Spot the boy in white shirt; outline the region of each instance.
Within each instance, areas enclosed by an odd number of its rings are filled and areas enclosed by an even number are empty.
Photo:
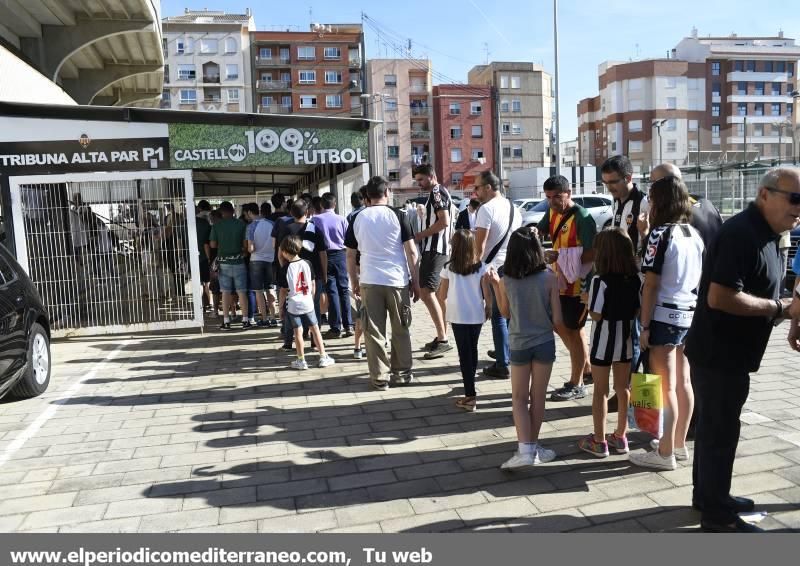
[[[302,249],[302,240],[297,236],[287,236],[280,244],[279,251],[284,263],[279,272],[278,281],[280,288],[281,312],[285,307],[288,319],[294,330],[294,335],[297,357],[289,366],[293,369],[303,370],[308,369],[308,365],[304,358],[303,323],[309,328],[311,335],[319,350],[320,356],[318,367],[327,367],[334,364],[335,360],[326,354],[314,309],[314,301],[315,283],[309,262],[299,257],[299,253]]]

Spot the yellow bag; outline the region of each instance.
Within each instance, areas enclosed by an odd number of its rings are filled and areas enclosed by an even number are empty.
[[[635,423],[635,427],[642,431],[647,432],[658,438],[662,435],[663,427],[663,404],[660,375],[650,374],[632,373],[631,378],[631,389],[629,415]]]

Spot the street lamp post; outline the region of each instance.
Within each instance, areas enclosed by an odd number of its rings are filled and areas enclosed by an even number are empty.
[[[657,129],[657,133],[659,142],[659,164],[663,164],[662,140],[661,131],[661,127],[669,120],[665,119],[658,119],[654,120],[652,125]]]

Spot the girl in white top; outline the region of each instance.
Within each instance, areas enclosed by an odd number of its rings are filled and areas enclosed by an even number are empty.
[[[473,233],[469,230],[461,229],[454,232],[451,242],[451,252],[450,261],[441,272],[441,281],[438,291],[439,302],[444,304],[446,320],[451,323],[452,330],[456,341],[465,395],[456,400],[456,406],[467,411],[474,411],[476,407],[475,375],[478,363],[478,341],[483,323],[490,316],[490,305],[484,298],[490,296],[488,284],[483,278],[487,266],[482,261],[475,262],[475,241]]]
[[[640,344],[642,349],[650,349],[650,372],[661,376],[664,416],[662,437],[652,442],[653,452],[629,454],[631,463],[645,467],[670,470],[677,467],[676,460],[687,460],[689,456],[685,441],[694,406],[689,364],[684,352],[685,338],[692,321],[697,299],[697,288],[700,283],[704,246],[701,236],[690,224],[691,208],[688,192],[680,178],[668,176],[655,182],[650,189],[650,224],[652,228],[641,267],[645,277],[642,295]]]

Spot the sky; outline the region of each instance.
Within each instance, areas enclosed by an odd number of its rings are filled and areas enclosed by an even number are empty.
[[[182,14],[185,8],[217,10],[242,13],[250,7],[258,30],[295,28],[306,32],[310,23],[360,23],[364,12],[369,19],[364,27],[367,58],[400,57],[394,49],[411,41],[412,56],[431,59],[435,84],[446,82],[465,83],[470,67],[487,62],[487,53],[490,61],[530,61],[541,64],[550,74],[554,73],[553,23],[553,0],[406,0],[399,2],[380,0],[301,0],[278,2],[259,0],[162,0],[162,16]],[[605,61],[626,61],[664,56],[696,27],[700,36],[715,35],[776,35],[781,28],[789,38],[800,36],[800,12],[790,9],[791,3],[784,0],[761,0],[756,4],[743,0],[672,0],[668,2],[633,0],[561,0],[558,4],[559,68],[561,141],[577,137],[577,104],[580,99],[598,95],[598,65]]]

